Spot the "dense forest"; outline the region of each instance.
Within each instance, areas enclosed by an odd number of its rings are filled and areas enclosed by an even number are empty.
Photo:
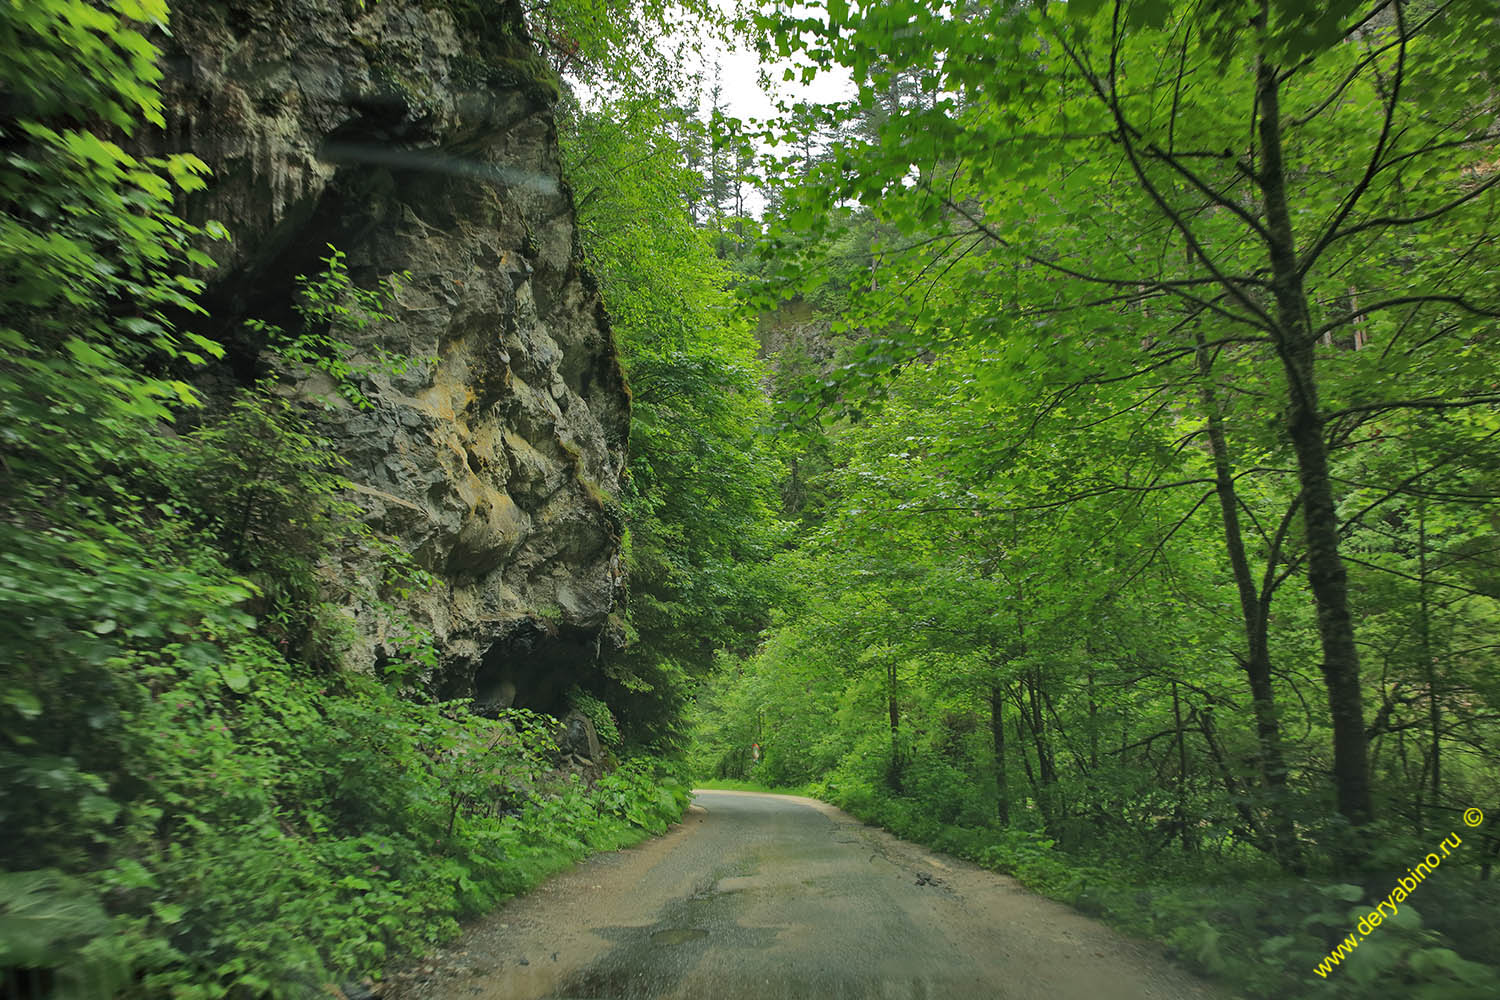
[[[585,854],[635,843],[680,819],[695,781],[803,791],[907,838],[983,865],[1165,947],[1176,960],[1249,996],[1500,996],[1500,366],[1500,18],[1489,0],[1123,0],[716,4],[700,0],[341,0],[203,5],[155,0],[34,0],[0,6],[0,648],[0,987],[22,996],[231,998],[369,995],[389,970]],[[285,86],[204,69],[204,53],[239,37],[323,62]],[[742,115],[714,61],[727,45],[757,53],[776,114]],[[1390,899],[1381,930],[1340,951],[1354,928]],[[808,85],[833,80],[844,96],[813,102]]]
[[[1495,10],[1482,4],[1255,4],[1075,3],[1042,5],[840,4],[766,20],[769,49],[851,72],[858,94],[786,125],[795,148],[749,272],[771,337],[784,440],[795,441],[782,493],[794,540],[774,559],[788,588],[753,655],[727,657],[699,700],[699,765],[723,776],[802,787],[905,835],[1006,870],[1074,905],[1166,942],[1181,958],[1254,994],[1492,996],[1495,980],[1496,623],[1496,245]],[[1455,831],[1463,845],[1342,968],[1317,965],[1398,878]]]

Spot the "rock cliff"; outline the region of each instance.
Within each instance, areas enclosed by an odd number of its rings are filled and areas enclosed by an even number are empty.
[[[557,711],[562,693],[618,632],[611,617],[621,591],[619,489],[629,417],[629,398],[604,308],[577,251],[571,195],[561,180],[553,112],[557,85],[524,40],[519,18],[509,3],[468,0],[197,0],[176,5],[166,61],[167,148],[197,153],[215,172],[211,187],[187,206],[193,221],[222,220],[233,240],[217,246],[207,299],[243,383],[265,369],[255,341],[241,333],[244,317],[290,322],[297,275],[316,273],[330,243],[347,254],[349,273],[364,288],[405,271],[386,320],[349,337],[368,361],[387,351],[429,361],[373,376],[364,391],[374,408],[360,409],[339,399],[331,383],[304,377],[286,391],[327,403],[323,420],[343,455],[370,525],[408,550],[441,585],[391,601],[436,638],[443,659],[433,681],[444,694]],[[353,666],[370,668],[396,653],[389,615],[378,611],[375,554],[366,551],[329,564],[329,587],[354,624]]]

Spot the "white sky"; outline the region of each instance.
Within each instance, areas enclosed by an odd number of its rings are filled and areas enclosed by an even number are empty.
[[[752,119],[765,120],[775,114],[775,101],[779,99],[788,105],[800,101],[827,103],[852,96],[852,81],[843,66],[820,72],[810,85],[801,83],[800,76],[789,83],[782,80],[784,70],[792,67],[792,63],[778,63],[768,67],[773,90],[769,93],[762,88],[759,77],[761,67],[753,47],[746,45],[731,49],[716,43],[705,49],[704,71],[705,89],[712,86],[716,65],[724,99],[730,114],[748,122]],[[714,0],[715,6],[726,15],[732,14],[738,0]],[[706,115],[709,106],[706,92],[703,109]]]
[[[854,89],[850,75],[844,66],[818,72],[811,83],[802,83],[799,63],[793,62],[776,62],[763,67],[753,46],[745,42],[731,48],[711,39],[704,47],[701,69],[704,89],[700,102],[700,115],[706,119],[712,110],[711,90],[715,82],[719,83],[721,105],[725,113],[744,122],[749,132],[778,115],[777,102],[789,107],[799,102],[828,103],[852,97]],[[758,190],[747,191],[745,208],[754,218],[762,215],[766,203]],[[712,0],[722,13],[732,14],[739,0]],[[784,80],[785,71],[790,68],[796,71],[793,80]],[[752,6],[756,0],[742,0]]]
[[[846,69],[838,67],[819,72],[810,84],[801,82],[801,62],[776,62],[765,67],[768,87],[762,85],[762,68],[753,45],[745,41],[730,47],[714,37],[705,37],[700,42],[701,54],[694,64],[684,65],[685,69],[700,78],[699,114],[706,121],[712,109],[712,88],[717,80],[721,90],[720,101],[725,113],[742,121],[749,133],[756,133],[768,121],[778,116],[777,102],[789,107],[799,102],[827,103],[853,97],[852,79]],[[739,5],[753,8],[770,6],[763,0],[710,0],[721,13],[731,17]],[[571,84],[585,103],[598,96],[588,85],[574,79]],[[764,206],[758,192],[750,192],[747,207],[753,215],[759,216]],[[687,32],[675,32],[668,37],[670,42],[687,42],[692,39]],[[792,81],[783,80],[784,72],[790,68],[796,71]],[[797,14],[812,13],[808,8],[798,8]],[[692,51],[692,45],[682,45],[684,51]],[[692,94],[682,94],[685,103]]]

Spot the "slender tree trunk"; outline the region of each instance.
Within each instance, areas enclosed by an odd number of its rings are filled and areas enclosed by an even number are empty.
[[[1037,758],[1037,783],[1038,805],[1043,817],[1044,824],[1055,837],[1058,833],[1053,798],[1055,779],[1055,770],[1045,734],[1045,721],[1038,691],[1040,671],[1034,667],[1027,675],[1025,682],[1028,705],[1022,706],[1022,716],[1026,719]]]
[[[900,744],[900,711],[898,699],[897,676],[897,664],[893,658],[887,666],[888,682],[888,710],[891,747],[891,759],[887,778],[891,789],[899,794],[902,790],[902,777],[903,763]]]
[[[1397,753],[1401,766],[1401,771],[1405,784],[1415,789],[1415,800],[1412,814],[1414,818],[1413,835],[1420,838],[1423,834],[1422,787],[1421,781],[1411,782],[1410,761],[1406,745],[1405,731],[1398,729],[1395,733]]]
[[[1321,666],[1329,701],[1333,733],[1334,779],[1338,811],[1355,825],[1367,824],[1374,816],[1368,772],[1368,743],[1363,721],[1359,660],[1348,599],[1347,574],[1339,552],[1339,524],[1333,497],[1316,380],[1309,306],[1297,257],[1286,190],[1280,121],[1278,69],[1262,61],[1257,70],[1261,166],[1258,176],[1266,214],[1269,259],[1276,310],[1274,341],[1288,381],[1287,431],[1295,453],[1302,496],[1309,585],[1315,600],[1323,661]]]
[[[1250,809],[1238,782],[1229,767],[1223,751],[1216,737],[1211,710],[1205,709],[1198,713],[1199,729],[1204,738],[1210,756],[1218,770],[1227,793],[1244,823],[1244,835],[1252,840],[1261,840],[1259,824],[1254,814]]]
[[[1495,859],[1500,856],[1500,811],[1490,816],[1486,827],[1485,834],[1489,840],[1488,850],[1482,855],[1483,859],[1479,877],[1480,882],[1489,880]]]
[[[1055,768],[1051,747],[1046,736],[1046,725],[1041,688],[1042,684],[1040,669],[1033,668],[1028,686],[1032,717],[1031,721],[1033,737],[1037,747],[1039,775],[1044,785],[1049,786],[1055,782]]]
[[[1237,494],[1221,412],[1211,378],[1211,361],[1201,330],[1196,335],[1196,358],[1200,379],[1199,397],[1206,417],[1226,547],[1241,606],[1242,622],[1248,649],[1243,665],[1251,693],[1258,748],[1256,765],[1267,794],[1271,814],[1272,852],[1282,865],[1299,871],[1302,867],[1292,822],[1287,808],[1286,783],[1287,772],[1275,700],[1268,643],[1268,622],[1254,583],[1244,545]]]
[[[1187,760],[1178,682],[1172,681],[1172,697],[1178,756],[1178,764],[1176,786],[1175,822],[1184,853],[1190,850],[1186,802]]]
[[[1026,746],[1024,726],[1026,714],[1019,694],[1016,698],[1018,709],[1015,721],[1018,752],[1032,793],[1038,804],[1041,811],[1042,796]]]
[[[1095,673],[1091,666],[1087,674],[1088,711],[1089,715],[1089,758],[1091,771],[1097,771],[1099,763],[1098,707],[1095,691]]]
[[[1441,797],[1440,755],[1441,718],[1437,680],[1431,640],[1427,553],[1426,512],[1425,498],[1418,499],[1419,555],[1419,616],[1418,627],[1419,649],[1424,665],[1425,677],[1429,690],[1430,751],[1431,766],[1431,807],[1436,821]]]
[[[1005,740],[1003,712],[1004,706],[1004,694],[999,684],[990,686],[988,694],[990,713],[990,725],[993,744],[995,763],[994,777],[997,795],[997,819],[1002,827],[1008,827],[1010,823],[1005,750]]]

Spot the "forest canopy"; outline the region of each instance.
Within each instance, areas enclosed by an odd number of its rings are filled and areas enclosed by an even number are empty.
[[[721,775],[810,788],[898,831],[1007,868],[1083,907],[1168,940],[1187,959],[1268,995],[1310,990],[1308,970],[1328,953],[1339,910],[1453,829],[1466,835],[1463,867],[1417,902],[1429,938],[1391,936],[1328,991],[1362,996],[1378,982],[1450,997],[1493,990],[1492,954],[1474,917],[1494,905],[1495,826],[1469,830],[1460,817],[1496,797],[1496,360],[1496,16],[1484,3],[1076,3],[779,5],[759,18],[763,53],[850,75],[855,95],[770,128],[786,148],[817,151],[784,161],[749,289],[772,329],[819,331],[814,349],[777,356],[783,434],[802,442],[784,494],[800,540],[776,559],[801,587],[755,656],[731,663],[700,700],[700,763]],[[1454,958],[1441,972],[1421,952],[1430,946]]]
[[[389,415],[397,378],[420,390],[441,358],[362,348],[413,302],[462,301],[459,271],[411,291],[401,266],[319,241],[286,253],[316,261],[263,316],[211,288],[253,218],[200,219],[190,208],[214,183],[211,133],[174,128],[169,98],[173,12],[166,0],[33,0],[0,10],[0,825],[0,970],[59,996],[297,998],[369,982],[574,859],[660,832],[683,815],[691,780],[802,790],[906,837],[983,865],[1167,947],[1177,960],[1250,996],[1500,996],[1500,671],[1500,19],[1491,0],[1133,0],[767,3],[402,0],[327,5],[364,59],[382,52],[379,99],[349,98],[354,122],[400,154],[442,152],[479,194],[431,202],[449,231],[532,210],[485,268],[572,282],[559,300],[593,303],[630,424],[613,447],[618,489],[593,482],[573,442],[557,452],[612,555],[621,602],[572,658],[548,705],[588,719],[597,760],[563,752],[557,718],[440,678],[453,650],[409,611],[416,597],[453,591],[444,566],[368,517],[328,413]],[[544,247],[534,203],[473,166],[474,134],[432,138],[440,94],[410,69],[423,39],[370,40],[395,12],[435,18],[479,55],[452,63],[451,86],[525,104],[515,132],[543,135],[570,238]],[[1333,949],[1421,858],[1459,840],[1380,934],[1338,959]],[[728,44],[758,53],[762,77],[785,82],[776,114],[751,118],[714,58]],[[351,237],[391,221],[365,209],[394,186],[386,175],[338,194]],[[520,648],[564,634],[562,606],[533,609]],[[354,664],[356,603],[391,641]],[[329,568],[354,552],[377,570],[354,581]],[[237,113],[281,115],[283,96],[260,94]],[[842,99],[813,101],[809,84],[848,81]],[[310,380],[331,388],[319,406],[288,389]]]

